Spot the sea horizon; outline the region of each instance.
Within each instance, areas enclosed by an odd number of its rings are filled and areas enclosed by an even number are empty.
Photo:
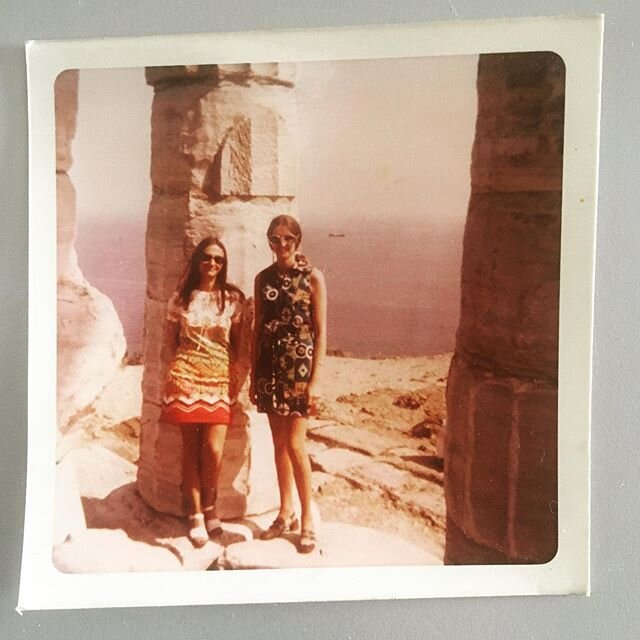
[[[354,261],[353,233],[311,227],[306,225],[303,252],[324,272],[328,291],[328,348],[331,353],[360,358],[429,356],[453,351],[459,315],[459,289],[461,250],[461,232],[426,233],[412,228],[404,233],[380,225],[357,231],[357,257]],[[114,223],[81,221],[76,243],[79,265],[86,279],[95,287],[111,299],[123,325],[129,358],[139,357],[143,350],[143,328],[146,275],[144,247],[145,225],[139,222],[119,221]]]

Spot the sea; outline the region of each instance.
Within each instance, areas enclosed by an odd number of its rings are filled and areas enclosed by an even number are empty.
[[[303,253],[324,273],[328,292],[328,346],[330,353],[356,357],[396,357],[429,355],[453,351],[459,315],[463,223],[446,227],[415,223],[401,227],[379,224],[353,228],[326,225],[317,227],[304,226]],[[88,281],[111,299],[122,321],[130,357],[142,353],[145,282],[145,227],[144,222],[121,220],[111,222],[86,220],[80,217],[76,247],[80,267]]]

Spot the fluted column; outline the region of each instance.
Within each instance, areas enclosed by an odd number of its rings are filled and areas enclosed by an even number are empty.
[[[147,68],[146,81],[153,87],[151,176],[153,191],[149,212],[146,242],[147,286],[144,351],[143,414],[138,484],[142,496],[159,511],[182,514],[181,479],[181,439],[177,426],[158,423],[162,391],[168,363],[161,358],[162,331],[168,298],[175,289],[192,249],[204,236],[213,235],[223,241],[229,253],[229,279],[242,288],[248,298],[252,298],[254,276],[272,260],[266,241],[266,230],[271,217],[284,213],[295,214],[296,175],[294,78],[296,65],[276,64],[243,64]],[[246,386],[227,436],[218,505],[223,518],[269,510],[278,503],[270,434],[265,417],[255,413],[247,400]],[[246,373],[248,366],[248,348],[239,366]],[[244,343],[248,347],[251,328],[247,322]],[[249,299],[246,309],[250,315],[253,301]]]
[[[471,170],[472,188],[464,239],[461,293],[461,316],[447,390],[447,428],[445,488],[447,510],[446,563],[473,563],[548,562],[555,554],[557,542],[557,408],[559,283],[563,132],[564,118],[564,64],[554,53],[480,55],[477,80],[478,112]]]

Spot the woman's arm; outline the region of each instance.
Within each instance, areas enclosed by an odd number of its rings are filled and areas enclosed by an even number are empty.
[[[233,296],[234,312],[231,318],[229,337],[230,355],[232,360],[238,360],[241,354],[243,326],[246,320],[245,315],[245,296],[238,292],[234,292]]]
[[[165,362],[171,360],[174,356],[179,342],[180,324],[177,322],[167,319],[165,323],[163,335],[162,358]]]
[[[259,273],[254,280],[254,325],[252,335],[250,360],[251,364],[250,379],[250,391],[249,389],[250,400],[254,405],[257,402],[256,391],[256,383],[255,376],[258,354],[258,335],[262,320],[262,306],[260,292]]]
[[[169,301],[163,331],[162,358],[165,363],[173,358],[179,342],[180,326],[180,309],[177,294],[174,294]]]
[[[318,391],[320,376],[326,354],[327,344],[326,318],[327,312],[327,294],[325,281],[322,272],[315,268],[313,268],[310,278],[312,311],[312,319],[314,334],[313,342],[314,346],[311,374],[307,392],[311,406],[315,404],[315,399],[319,395]]]

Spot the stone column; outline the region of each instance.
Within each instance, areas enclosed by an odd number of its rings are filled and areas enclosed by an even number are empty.
[[[75,135],[78,104],[78,70],[67,70],[58,76],[55,83],[57,213],[57,417],[59,429],[64,432],[73,416],[91,404],[119,367],[127,347],[121,323],[110,299],[89,284],[79,269],[74,245],[76,234],[75,190],[68,173],[73,163],[72,142]]]
[[[478,112],[471,170],[472,188],[464,239],[461,293],[461,318],[447,388],[448,426],[446,448],[445,492],[447,507],[446,563],[543,563],[553,558],[557,547],[557,417],[558,327],[564,90],[564,64],[553,52],[480,55],[477,80]]]
[[[181,438],[177,427],[157,422],[168,361],[162,360],[162,334],[167,301],[177,285],[192,250],[202,237],[213,234],[226,245],[229,256],[229,280],[240,286],[249,299],[247,309],[252,310],[253,281],[256,273],[272,262],[265,236],[268,224],[274,215],[285,213],[295,215],[296,176],[294,79],[295,64],[241,64],[235,65],[184,66],[148,68],[145,76],[155,92],[151,116],[152,132],[151,174],[153,193],[149,211],[146,243],[147,283],[144,350],[143,411],[138,486],[143,498],[157,510],[178,515],[182,513],[181,478]],[[221,517],[229,518],[268,511],[279,504],[270,434],[266,418],[252,411],[245,388],[226,441],[218,505]],[[240,366],[246,374],[251,326],[247,321],[245,335],[246,354]]]

